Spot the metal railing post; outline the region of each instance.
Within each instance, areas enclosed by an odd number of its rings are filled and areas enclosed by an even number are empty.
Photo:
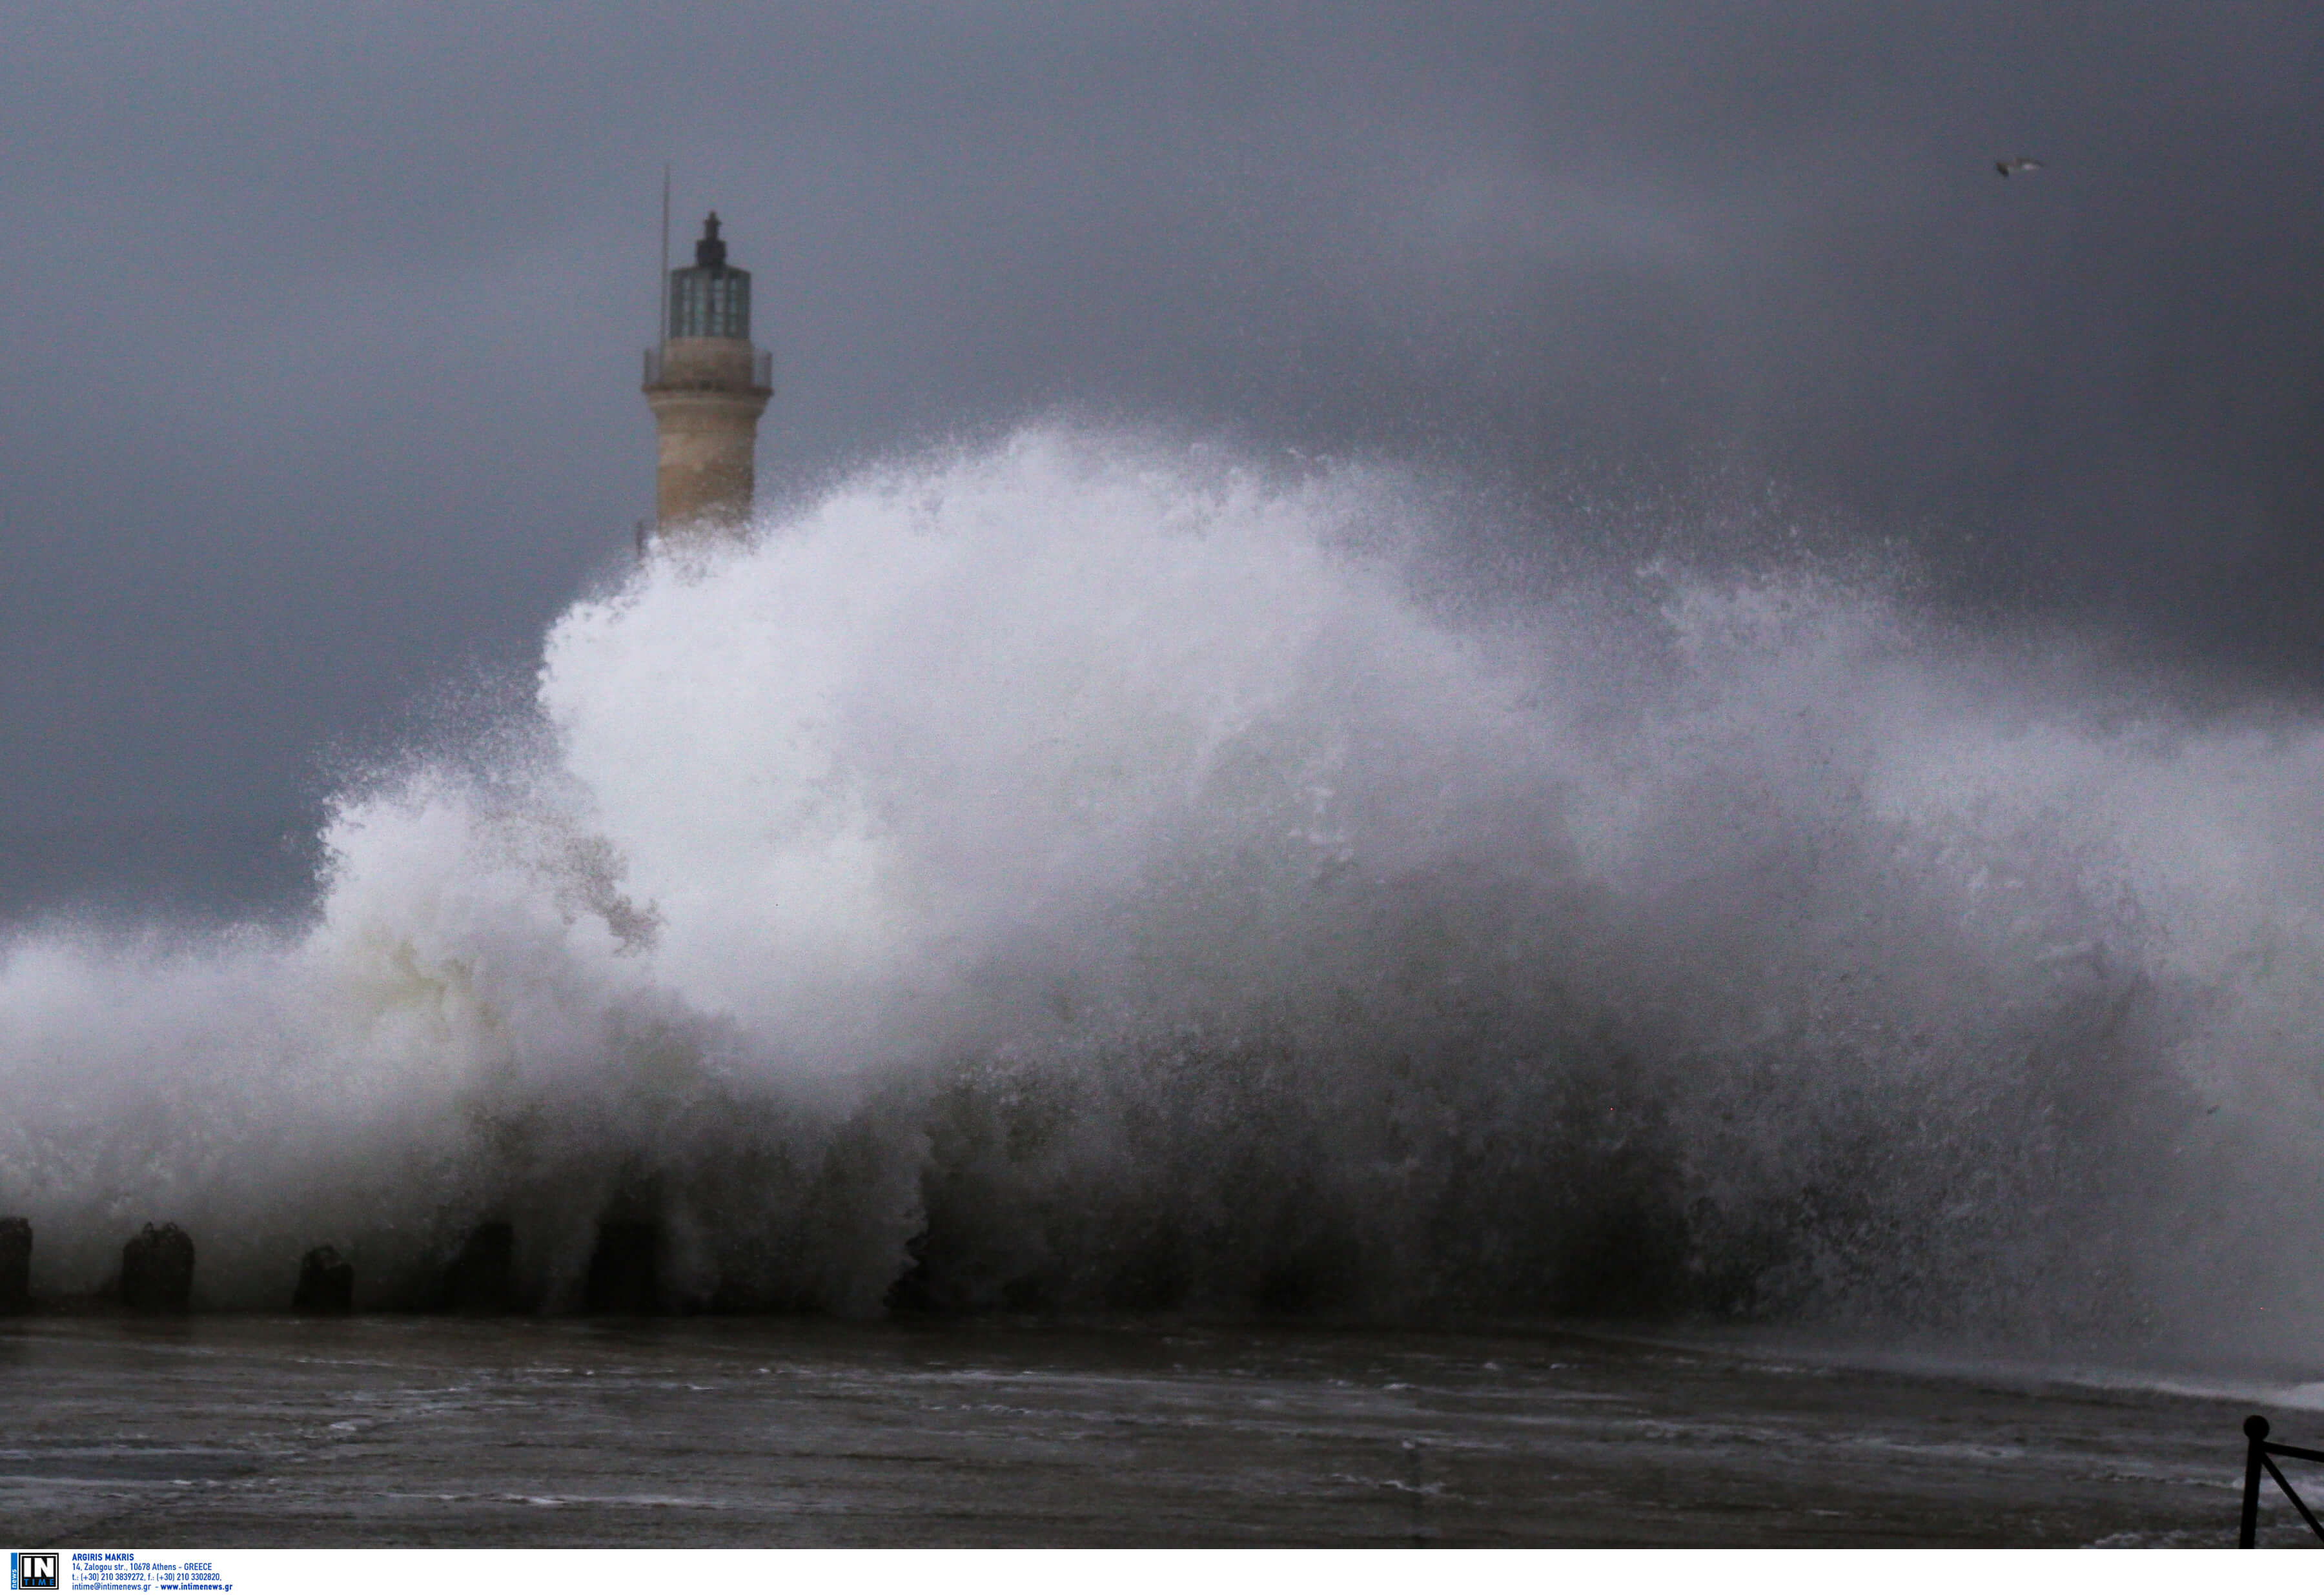
[[[2259,1490],[2264,1461],[2263,1445],[2271,1427],[2265,1416],[2255,1415],[2246,1418],[2243,1428],[2247,1437],[2246,1468],[2241,1510],[2238,1548],[2255,1548]]]

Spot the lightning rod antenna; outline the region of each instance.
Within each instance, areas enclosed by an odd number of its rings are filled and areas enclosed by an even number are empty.
[[[668,337],[669,277],[669,238],[671,199],[671,165],[666,161],[661,199],[660,254],[657,299],[658,320],[654,342],[659,345]]]

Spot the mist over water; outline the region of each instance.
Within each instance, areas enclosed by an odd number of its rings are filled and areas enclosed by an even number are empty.
[[[20,930],[0,955],[0,1209],[34,1219],[37,1290],[97,1288],[138,1222],[171,1217],[195,1232],[212,1305],[280,1307],[301,1249],[328,1240],[354,1256],[367,1304],[412,1302],[477,1221],[512,1222],[526,1293],[548,1309],[576,1305],[601,1218],[657,1222],[670,1306],[1314,1313],[1394,1321],[1542,1313],[1746,1319],[2038,1351],[2114,1347],[2221,1358],[2287,1351],[2322,1321],[2324,736],[2313,724],[2190,718],[2052,652],[1936,623],[1889,592],[1796,564],[1750,574],[1602,571],[1522,606],[1445,572],[1460,511],[1392,473],[1342,466],[1292,475],[1212,453],[1060,427],[866,474],[739,551],[657,561],[549,632],[532,714],[453,735],[354,784],[335,806],[316,914],[294,934]]]

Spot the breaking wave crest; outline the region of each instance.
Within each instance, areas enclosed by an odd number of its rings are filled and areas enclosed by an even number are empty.
[[[300,930],[188,936],[26,928],[0,962],[0,1209],[34,1219],[37,1289],[97,1288],[137,1222],[171,1217],[196,1233],[211,1304],[279,1307],[301,1249],[328,1240],[356,1259],[361,1300],[413,1303],[476,1222],[511,1223],[523,1294],[548,1309],[574,1305],[608,1217],[653,1225],[669,1307],[1327,1313],[1392,1320],[1515,1314],[1704,1314],[2040,1342],[2136,1341],[2226,1351],[2297,1343],[2317,1322],[2324,971],[2324,733],[2140,712],[2052,655],[1936,626],[1892,596],[1808,572],[1581,580],[1523,613],[1422,572],[1453,512],[1389,473],[1342,466],[1294,477],[1145,441],[1051,429],[866,475],[734,552],[659,559],[551,630],[533,714],[362,781],[335,805],[316,914]]]

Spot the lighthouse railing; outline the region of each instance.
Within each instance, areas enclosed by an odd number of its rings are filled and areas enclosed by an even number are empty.
[[[752,353],[751,381],[753,388],[772,389],[774,378],[774,357],[771,350],[754,348]],[[648,346],[643,353],[642,374],[644,386],[652,387],[662,383],[665,369],[664,348],[659,345]]]

